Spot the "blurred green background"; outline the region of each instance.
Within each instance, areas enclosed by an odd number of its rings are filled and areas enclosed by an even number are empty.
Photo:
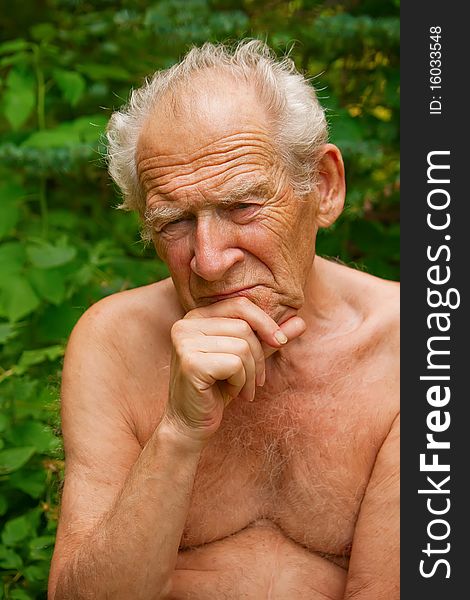
[[[399,4],[397,0],[332,1],[188,0],[89,0],[32,0],[15,3],[0,1],[0,517],[2,522],[0,538],[0,598],[19,599],[44,598],[58,514],[58,496],[63,470],[58,413],[58,394],[64,345],[74,323],[88,306],[103,296],[165,277],[166,269],[140,241],[137,217],[113,209],[120,199],[104,168],[102,132],[111,113],[126,100],[130,88],[140,85],[145,75],[172,65],[192,44],[260,36],[282,54],[295,42],[292,53],[298,67],[312,77],[328,115],[332,141],[340,146],[346,162],[348,191],[346,212],[335,226],[318,237],[318,252],[387,278],[398,279],[399,255],[399,156],[398,152],[399,84]]]

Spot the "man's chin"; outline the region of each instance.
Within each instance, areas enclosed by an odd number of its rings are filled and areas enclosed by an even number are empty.
[[[255,288],[252,294],[248,294],[245,296],[258,306],[276,322],[280,325],[297,314],[298,309],[283,303],[285,299],[274,293],[270,290]]]
[[[280,303],[279,297],[271,291],[259,287],[255,287],[250,289],[244,290],[234,294],[230,294],[226,296],[203,297],[193,300],[189,303],[184,303],[183,306],[188,306],[187,311],[198,308],[207,306],[233,298],[244,297],[260,308],[276,322],[280,325],[297,314],[298,310],[291,306]]]

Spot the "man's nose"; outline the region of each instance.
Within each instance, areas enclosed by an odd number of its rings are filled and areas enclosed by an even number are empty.
[[[233,265],[244,260],[244,252],[235,245],[236,240],[230,230],[230,225],[226,223],[214,216],[208,216],[198,219],[196,227],[194,241],[194,254],[191,260],[190,265],[194,273],[207,281],[216,281],[222,279]]]

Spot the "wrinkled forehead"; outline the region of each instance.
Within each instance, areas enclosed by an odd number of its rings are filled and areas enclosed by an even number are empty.
[[[137,154],[137,172],[148,203],[163,196],[172,197],[174,192],[189,194],[200,189],[215,190],[233,184],[239,185],[271,177],[274,169],[278,163],[278,154],[274,147],[268,119],[253,90],[247,85],[234,86],[234,81],[205,80],[201,80],[187,87],[181,86],[176,99],[169,97],[159,104],[144,126],[139,139]]]
[[[241,143],[244,133],[248,136],[259,136],[261,143],[273,147],[269,118],[259,101],[253,86],[228,74],[208,70],[193,77],[162,97],[142,128],[137,145],[137,160],[177,155],[190,157],[194,155],[203,153],[206,147],[208,152],[216,145],[224,146],[239,135]]]

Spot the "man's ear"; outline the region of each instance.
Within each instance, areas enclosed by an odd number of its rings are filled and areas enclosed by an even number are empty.
[[[342,212],[344,204],[346,190],[343,159],[340,151],[335,145],[327,143],[323,145],[321,149],[322,154],[318,164],[317,204],[316,221],[318,227],[326,228],[333,224]]]

